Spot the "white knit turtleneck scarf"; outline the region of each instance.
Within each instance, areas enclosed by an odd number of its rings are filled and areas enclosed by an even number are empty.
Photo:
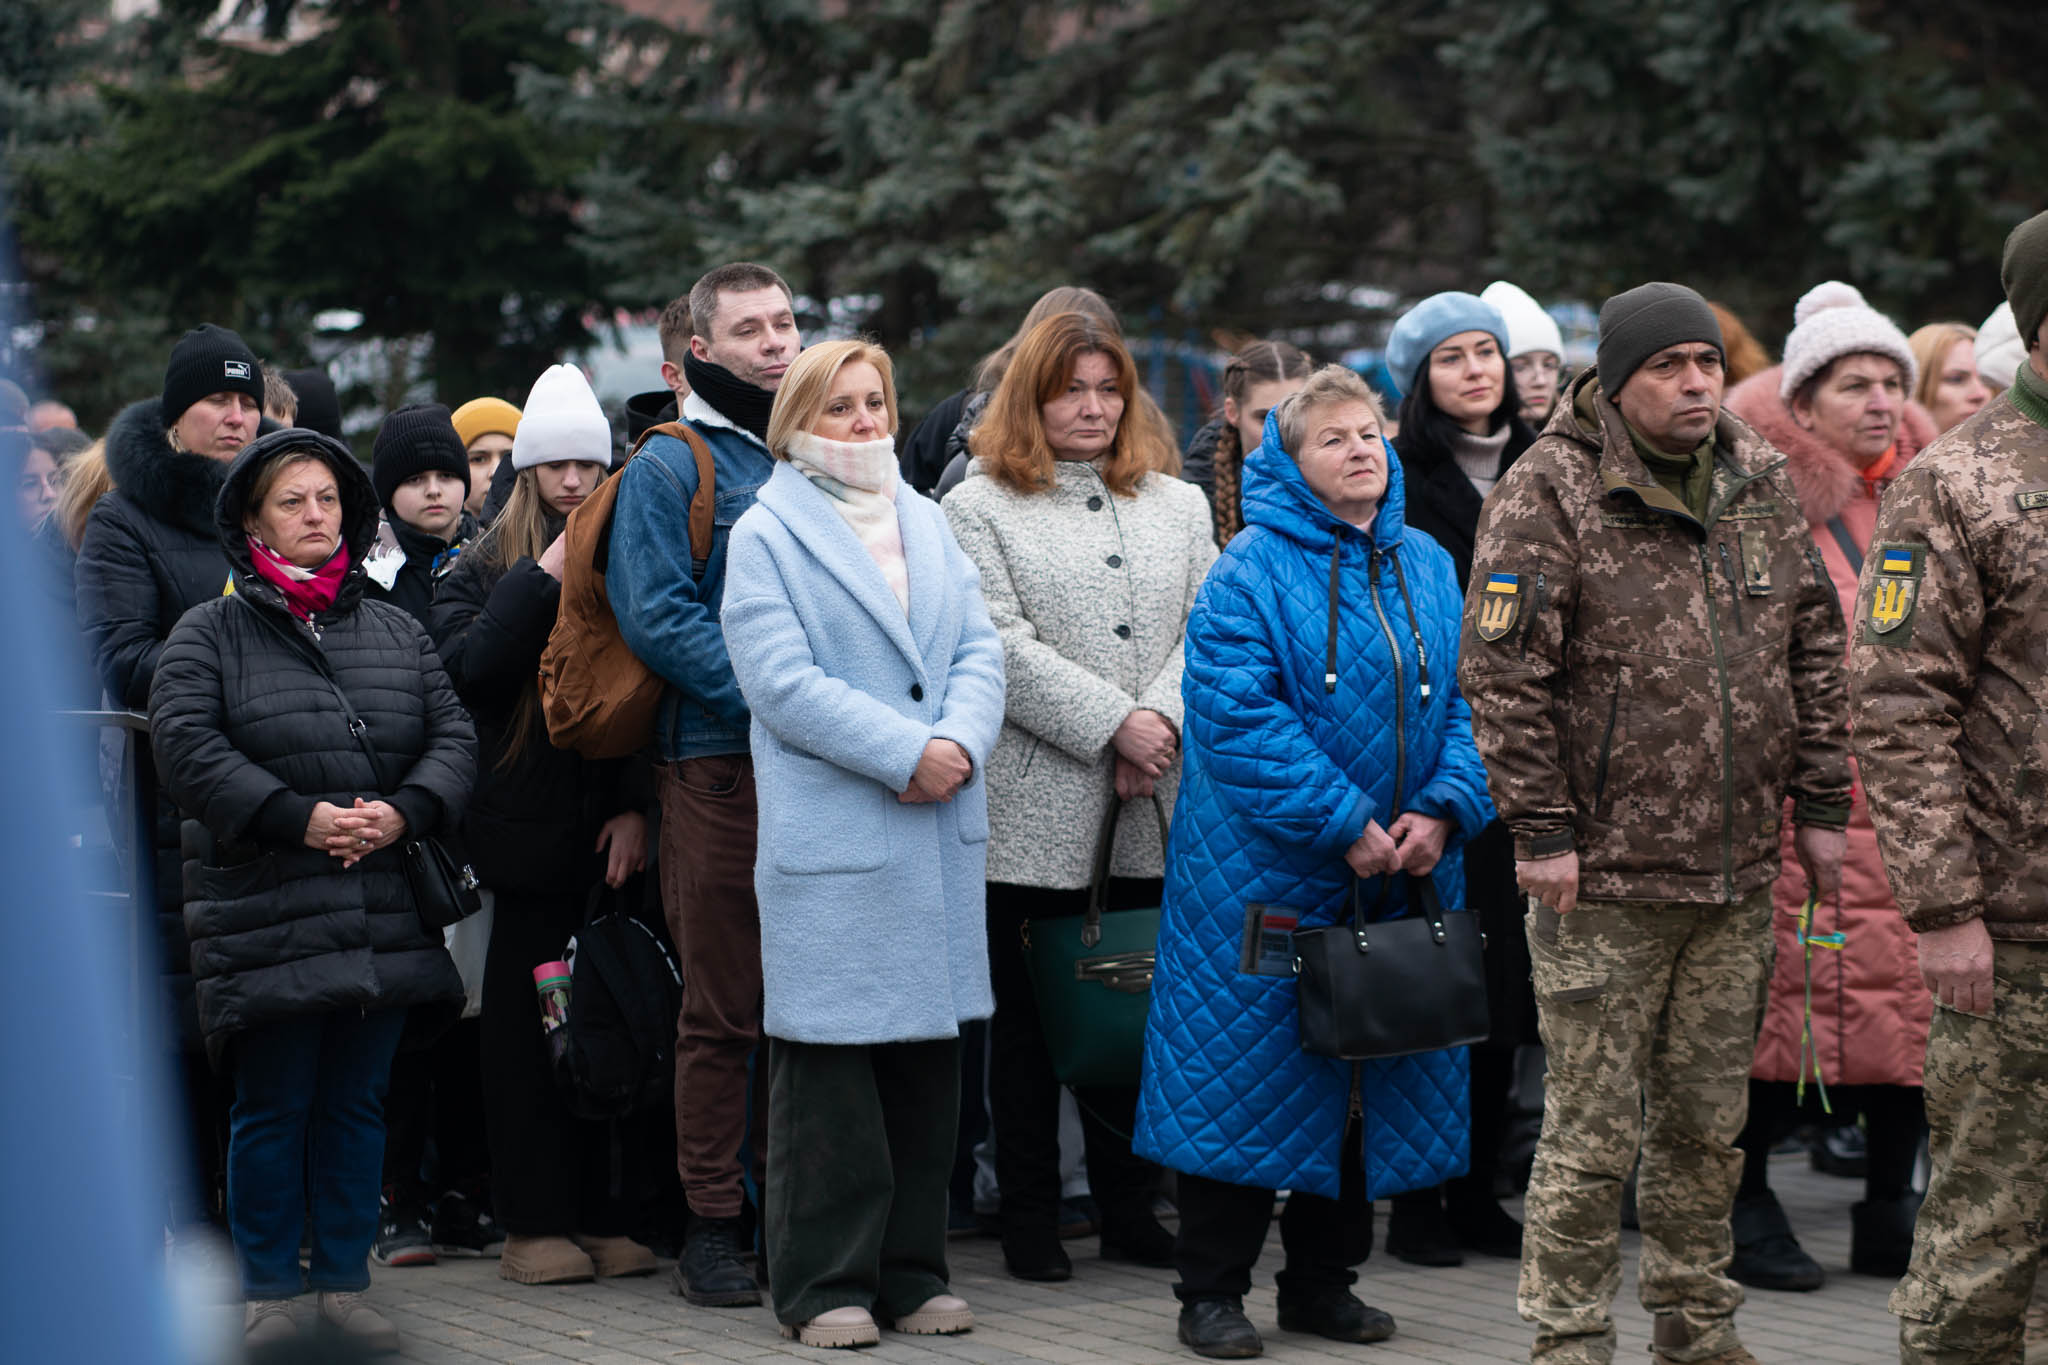
[[[837,442],[802,431],[790,438],[785,452],[791,464],[827,496],[876,563],[907,617],[909,609],[907,568],[895,504],[898,464],[893,437],[860,443]]]

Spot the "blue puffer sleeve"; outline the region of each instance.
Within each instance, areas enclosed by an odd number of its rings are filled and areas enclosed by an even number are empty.
[[[1187,624],[1183,691],[1189,746],[1204,751],[1206,769],[1222,801],[1274,842],[1304,847],[1322,856],[1337,856],[1360,836],[1369,817],[1368,796],[1316,744],[1303,722],[1283,698],[1280,657],[1269,631],[1282,609],[1278,602],[1262,601],[1248,586],[1260,571],[1241,560],[1228,560],[1205,581]]]

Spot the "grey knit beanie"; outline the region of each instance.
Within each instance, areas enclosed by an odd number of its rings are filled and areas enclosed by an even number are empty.
[[[1720,325],[1706,299],[1688,286],[1667,282],[1650,282],[1609,298],[1600,309],[1596,365],[1604,394],[1611,399],[1646,360],[1668,347],[1690,342],[1706,342],[1726,356]]]

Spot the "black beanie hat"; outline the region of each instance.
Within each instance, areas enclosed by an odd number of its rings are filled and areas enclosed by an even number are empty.
[[[2034,350],[2043,319],[2048,317],[2048,213],[2038,214],[2015,227],[2006,240],[2002,254],[2001,281],[2011,306],[2022,346],[2028,351]]]
[[[1727,358],[1719,322],[1706,300],[1692,288],[1669,282],[1651,282],[1610,297],[1600,309],[1596,364],[1603,392],[1610,400],[1645,361],[1667,347],[1692,342],[1710,343]]]
[[[214,393],[241,392],[252,397],[260,409],[263,402],[263,374],[255,355],[235,332],[210,324],[203,324],[186,333],[174,347],[166,371],[161,402],[165,425],[173,425],[192,405]]]
[[[453,425],[448,407],[432,403],[403,406],[387,415],[380,426],[373,445],[372,482],[381,505],[389,513],[394,491],[409,478],[434,470],[446,472],[468,486],[470,475],[467,453]]]
[[[323,367],[284,371],[283,378],[292,389],[298,401],[295,425],[338,440],[342,438],[340,406],[334,384]]]

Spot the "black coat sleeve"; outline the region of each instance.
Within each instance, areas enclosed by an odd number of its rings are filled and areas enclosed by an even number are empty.
[[[425,710],[426,747],[388,801],[405,817],[409,831],[422,835],[451,832],[459,824],[475,785],[478,768],[478,746],[475,729],[426,630],[407,615],[403,621],[411,632],[418,652]]]
[[[180,808],[202,822],[217,839],[240,842],[261,833],[273,838],[294,825],[303,833],[316,801],[295,794],[284,781],[241,753],[227,737],[218,611],[194,610],[179,622],[155,659],[149,701],[151,744],[161,782]]]
[[[479,559],[473,568],[463,561],[440,584],[430,615],[434,642],[451,683],[463,702],[489,717],[501,716],[510,710],[524,686],[535,680],[540,659],[556,619],[561,585],[530,559],[521,559],[492,584]]]
[[[104,687],[117,705],[139,711],[151,706],[152,679],[166,640],[160,635],[162,615],[161,588],[144,545],[112,501],[104,499],[88,519],[75,566],[76,611]]]

